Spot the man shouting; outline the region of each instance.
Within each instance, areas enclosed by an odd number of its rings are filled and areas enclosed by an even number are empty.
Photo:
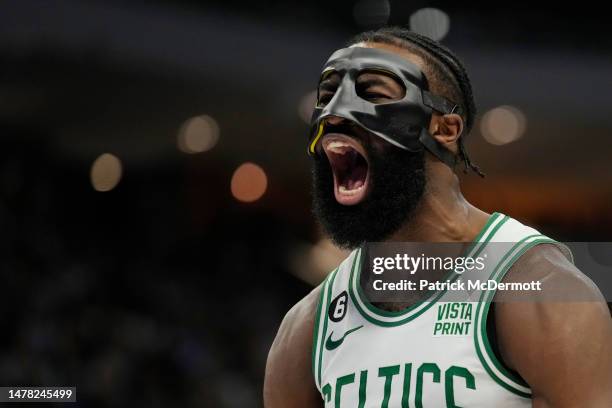
[[[481,173],[469,158],[463,143],[473,124],[476,111],[470,81],[462,63],[451,51],[432,40],[400,28],[385,28],[357,35],[348,46],[333,53],[322,69],[307,149],[312,160],[314,211],[326,232],[337,245],[354,250],[319,286],[287,312],[268,356],[263,398],[267,408],[364,407],[526,407],[549,408],[579,407],[612,408],[612,320],[598,288],[572,264],[571,254],[563,245],[501,213],[488,214],[468,203],[461,193],[456,167]],[[453,302],[446,291],[424,291],[405,301],[374,301],[364,288],[371,280],[371,271],[364,267],[366,242],[431,242],[470,243],[468,255],[491,254],[478,278],[504,283],[542,282],[542,291],[531,302],[499,302],[499,292],[484,290],[467,302]],[[538,296],[546,297],[548,288],[570,288],[576,298],[590,301],[538,302]],[[502,251],[492,251],[492,244],[511,243]]]

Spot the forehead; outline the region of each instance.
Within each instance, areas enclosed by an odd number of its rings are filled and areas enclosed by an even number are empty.
[[[427,77],[421,68],[422,61],[420,57],[398,46],[380,43],[365,42],[356,44],[350,47],[336,50],[324,65],[320,79],[320,82],[328,78],[330,79],[343,77],[345,72],[349,73],[348,78],[353,78],[364,70],[385,71],[396,77],[407,86],[411,84],[422,89],[428,89]],[[339,77],[330,75],[335,72],[342,73]]]
[[[425,62],[422,57],[406,49],[396,45],[384,43],[376,42],[360,42],[350,46],[349,48],[361,47],[362,48],[374,48],[379,49],[396,54],[410,62],[416,65],[420,69],[425,73]]]

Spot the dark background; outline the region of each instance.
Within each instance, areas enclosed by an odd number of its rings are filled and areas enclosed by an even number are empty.
[[[308,127],[298,113],[300,104],[307,109],[322,63],[354,33],[383,23],[409,25],[411,14],[424,7],[438,7],[450,16],[450,30],[442,42],[461,55],[470,73],[481,114],[501,105],[515,106],[526,118],[525,132],[519,140],[499,146],[486,142],[478,122],[466,145],[488,177],[463,176],[466,197],[486,211],[502,211],[560,240],[612,240],[612,114],[612,41],[605,12],[582,1],[578,7],[522,8],[495,2],[488,8],[467,8],[460,2],[390,1],[390,16],[380,18],[380,2],[328,1],[293,2],[281,1],[27,1],[0,2],[0,301],[2,329],[0,340],[0,385],[75,385],[79,402],[71,406],[104,407],[260,407],[265,357],[281,318],[343,255],[323,240],[310,212],[309,167],[305,144]],[[177,138],[188,119],[205,114],[217,120],[219,141],[210,151],[189,155],[177,149]],[[234,199],[229,184],[235,169],[245,162],[256,162],[267,174],[267,190],[259,200],[247,203]],[[103,153],[113,153],[122,163],[122,178],[112,191],[95,191],[91,178],[92,163]]]

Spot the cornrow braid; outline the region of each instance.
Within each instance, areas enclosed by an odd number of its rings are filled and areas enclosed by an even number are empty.
[[[348,46],[363,42],[374,42],[395,45],[413,52],[423,58],[426,62],[430,71],[428,80],[435,89],[429,89],[453,102],[459,106],[459,113],[465,123],[465,129],[459,140],[459,155],[465,165],[464,172],[470,169],[484,178],[484,175],[478,166],[471,162],[465,148],[463,140],[468,135],[472,128],[477,111],[470,80],[464,65],[456,55],[446,47],[434,40],[401,27],[385,27],[378,29],[361,33],[355,36],[348,42]]]

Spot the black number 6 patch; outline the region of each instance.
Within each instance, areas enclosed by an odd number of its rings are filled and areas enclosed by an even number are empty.
[[[348,296],[346,291],[341,292],[330,304],[328,314],[329,319],[334,322],[338,322],[342,320],[345,316],[347,311],[348,303]]]

